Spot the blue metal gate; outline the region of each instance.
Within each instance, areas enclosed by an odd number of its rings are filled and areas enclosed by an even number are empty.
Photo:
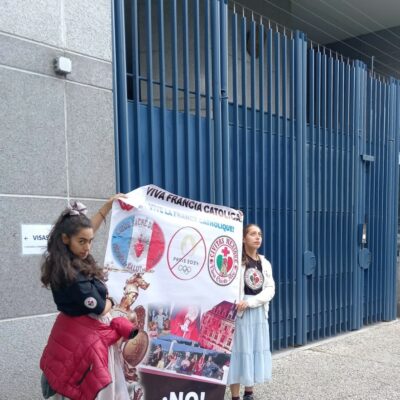
[[[127,192],[138,186],[152,183],[184,196],[243,209],[247,222],[256,222],[263,228],[265,235],[263,252],[272,262],[277,289],[271,310],[271,334],[274,350],[360,328],[363,324],[396,318],[396,250],[400,96],[399,81],[373,76],[361,62],[348,60],[308,41],[302,32],[292,33],[232,2],[221,0],[151,0],[114,0],[117,179],[120,190]]]

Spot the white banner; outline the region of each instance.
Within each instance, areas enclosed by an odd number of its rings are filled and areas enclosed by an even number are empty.
[[[136,338],[123,344],[125,375],[132,394],[142,391],[146,400],[182,398],[193,392],[193,381],[197,382],[197,394],[199,399],[222,399],[227,376],[232,338],[236,313],[234,304],[239,291],[238,272],[241,262],[242,212],[229,208],[200,202],[178,196],[150,184],[128,194],[126,199],[114,202],[105,263],[110,272],[107,284],[111,295],[118,303],[114,314],[125,315],[139,324],[141,330]]]

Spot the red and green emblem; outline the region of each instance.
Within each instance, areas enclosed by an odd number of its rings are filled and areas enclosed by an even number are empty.
[[[235,241],[231,238],[227,236],[221,236],[215,239],[210,248],[208,259],[209,274],[215,283],[221,286],[225,286],[230,284],[236,276],[238,269],[239,262],[238,257],[238,249]]]

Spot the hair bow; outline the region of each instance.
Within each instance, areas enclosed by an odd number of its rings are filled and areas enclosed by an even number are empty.
[[[64,211],[63,213],[64,217],[66,215],[74,216],[75,215],[86,215],[87,213],[87,208],[84,204],[77,201],[71,201],[70,203]]]

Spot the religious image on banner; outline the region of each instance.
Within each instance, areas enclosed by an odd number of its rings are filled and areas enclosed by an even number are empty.
[[[200,202],[172,194],[156,186],[150,185],[129,192],[126,199],[115,201],[113,207],[105,263],[108,273],[109,294],[118,302],[112,311],[113,316],[125,316],[138,326],[139,332],[135,338],[123,342],[120,347],[125,378],[132,400],[222,400],[225,393],[236,314],[235,304],[239,291],[239,268],[241,264],[242,230],[242,212],[229,208]]]

